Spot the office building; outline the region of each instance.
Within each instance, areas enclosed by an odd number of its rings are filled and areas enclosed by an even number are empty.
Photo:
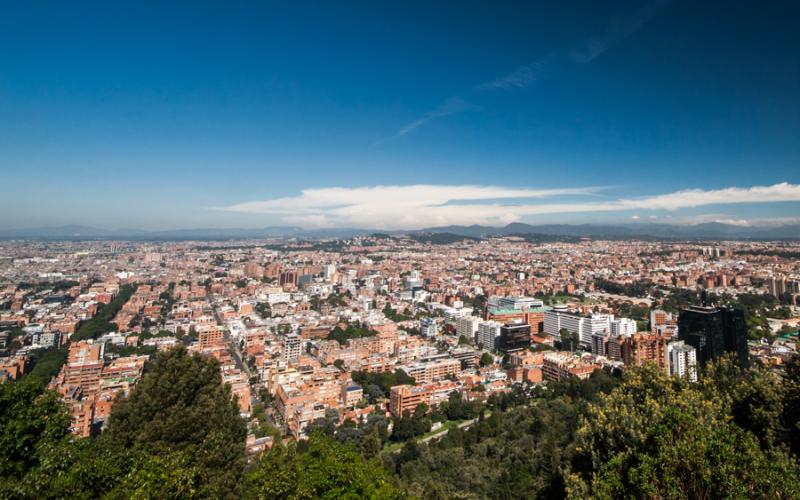
[[[544,305],[542,300],[522,296],[520,297],[499,297],[496,302],[497,304],[497,309],[504,309],[525,310],[542,307]]]
[[[565,329],[570,332],[579,334],[581,345],[588,348],[592,347],[592,334],[597,333],[610,332],[614,316],[605,314],[595,314],[591,316],[584,316],[576,312],[570,311],[564,306],[557,306],[553,310],[544,312],[544,332],[560,341],[560,330]],[[631,325],[627,322],[633,320],[626,320],[624,323],[616,325],[618,329],[629,329]]]
[[[528,323],[511,323],[501,326],[498,346],[499,350],[506,352],[523,349],[529,347],[531,343],[531,328]]]
[[[744,367],[748,366],[747,330],[743,310],[715,307],[709,307],[693,306],[681,311],[678,320],[679,339],[696,349],[697,360],[699,367],[704,367],[708,362],[717,360],[726,353],[735,353],[738,364]]]

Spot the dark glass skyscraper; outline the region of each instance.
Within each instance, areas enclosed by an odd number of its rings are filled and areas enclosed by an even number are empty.
[[[679,338],[695,348],[697,352],[697,360],[700,366],[705,366],[707,362],[718,359],[726,353],[731,352],[736,353],[738,363],[744,367],[748,366],[747,332],[743,310],[715,307],[697,307],[693,306],[681,311],[678,320],[678,332]]]
[[[525,323],[510,323],[501,327],[499,342],[499,349],[505,352],[527,348],[531,343],[531,328],[529,324]]]

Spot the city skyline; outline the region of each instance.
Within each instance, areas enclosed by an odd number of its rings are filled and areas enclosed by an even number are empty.
[[[0,498],[331,498],[399,499],[589,498],[800,498],[800,29],[800,3],[663,0],[350,1],[27,2],[8,0],[0,18],[0,258]]]
[[[742,226],[792,224],[800,218],[800,152],[795,132],[800,124],[798,36],[791,23],[797,6],[648,1],[640,2],[568,2],[551,7],[510,3],[487,10],[479,4],[424,4],[412,8],[354,3],[343,6],[233,5],[222,9],[209,2],[155,9],[149,6],[9,4],[0,23],[0,42],[15,49],[0,55],[4,70],[0,80],[0,168],[6,190],[0,204],[0,229],[69,225],[160,230],[184,228],[294,225],[309,228],[353,227],[409,229],[457,224],[656,222],[674,224],[720,222]]]

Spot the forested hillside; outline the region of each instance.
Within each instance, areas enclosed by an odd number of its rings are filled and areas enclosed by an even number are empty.
[[[796,460],[800,451],[800,364],[793,362],[782,377],[759,366],[744,372],[725,360],[708,370],[696,385],[669,377],[651,367],[627,370],[621,379],[601,370],[585,381],[572,381],[491,398],[475,424],[466,430],[454,428],[437,440],[422,444],[410,439],[401,449],[379,451],[388,436],[384,427],[354,433],[355,425],[316,430],[309,441],[277,447],[247,463],[244,446],[245,427],[228,388],[222,384],[216,361],[178,349],[159,354],[130,398],[114,406],[107,431],[97,439],[72,439],[68,416],[58,397],[46,391],[35,377],[0,385],[0,449],[0,498],[319,498],[585,498],[645,497],[686,498],[797,498],[800,494],[800,469]]]

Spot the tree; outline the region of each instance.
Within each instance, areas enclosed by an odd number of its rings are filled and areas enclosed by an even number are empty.
[[[786,440],[787,444],[796,457],[800,458],[800,357],[796,356],[786,365],[786,376],[784,381],[785,387],[783,410],[781,414],[781,421],[788,434]]]
[[[65,407],[56,393],[45,391],[43,384],[37,378],[27,378],[17,383],[8,382],[0,384],[0,448],[3,452],[0,462],[0,478],[21,478],[28,469],[38,464],[45,449],[58,443],[69,435],[70,418]]]
[[[580,342],[580,337],[578,333],[569,331],[565,328],[561,328],[559,331],[559,335],[561,340],[562,347],[567,348],[574,352],[574,351],[578,346]]]
[[[62,366],[66,363],[68,354],[67,349],[40,349],[33,352],[31,358],[33,364],[33,368],[25,374],[25,378],[30,377],[37,378],[44,384],[49,383],[53,376],[58,374]]]
[[[385,396],[383,389],[379,386],[375,384],[370,384],[366,387],[366,391],[369,402],[373,404],[377,402]]]
[[[222,384],[218,361],[196,354],[189,356],[184,348],[179,346],[160,354],[130,396],[114,405],[108,423],[108,429],[103,436],[113,448],[141,450],[153,455],[162,456],[172,452],[182,452],[189,458],[189,464],[201,467],[206,475],[207,493],[216,496],[227,496],[233,493],[244,466],[245,459],[244,440],[246,433],[245,421],[240,418],[237,403],[231,395],[230,387]]]
[[[487,353],[483,353],[480,358],[480,366],[484,367],[490,365],[494,363],[494,358],[491,354]]]
[[[329,499],[348,498],[352,499],[361,498],[383,499],[402,498],[398,491],[388,482],[385,472],[377,461],[364,459],[353,447],[340,444],[330,438],[315,432],[310,438],[304,451],[300,451],[298,446],[292,445],[286,448],[276,445],[263,455],[253,469],[246,477],[244,497],[264,499],[305,499],[318,498]]]
[[[136,289],[136,285],[123,285],[114,299],[107,304],[103,304],[99,307],[94,317],[82,323],[78,330],[71,337],[71,341],[84,340],[99,337],[101,334],[117,330],[117,325],[110,322],[117,313],[133,294]]]
[[[728,421],[723,404],[717,399],[707,399],[700,389],[683,380],[670,377],[653,366],[626,371],[622,384],[614,391],[589,407],[577,436],[578,456],[567,484],[572,495],[611,498],[626,496],[651,498],[655,497],[706,498],[733,497],[796,497],[800,492],[800,469],[783,451],[763,452],[754,435]]]
[[[346,330],[337,325],[328,335],[327,339],[336,341],[343,345],[346,344],[348,339],[357,338],[368,337],[376,335],[378,332],[369,328],[364,327],[351,324],[347,324]]]
[[[363,387],[366,387],[371,400],[373,394],[370,386],[373,385],[379,387],[385,397],[389,396],[391,387],[398,385],[414,385],[416,380],[401,369],[398,369],[393,372],[374,373],[361,371],[354,371],[351,375],[353,381]]]
[[[361,442],[360,448],[363,455],[368,459],[377,457],[382,449],[383,445],[381,438],[379,429],[377,427],[373,427],[369,432],[365,434]]]

